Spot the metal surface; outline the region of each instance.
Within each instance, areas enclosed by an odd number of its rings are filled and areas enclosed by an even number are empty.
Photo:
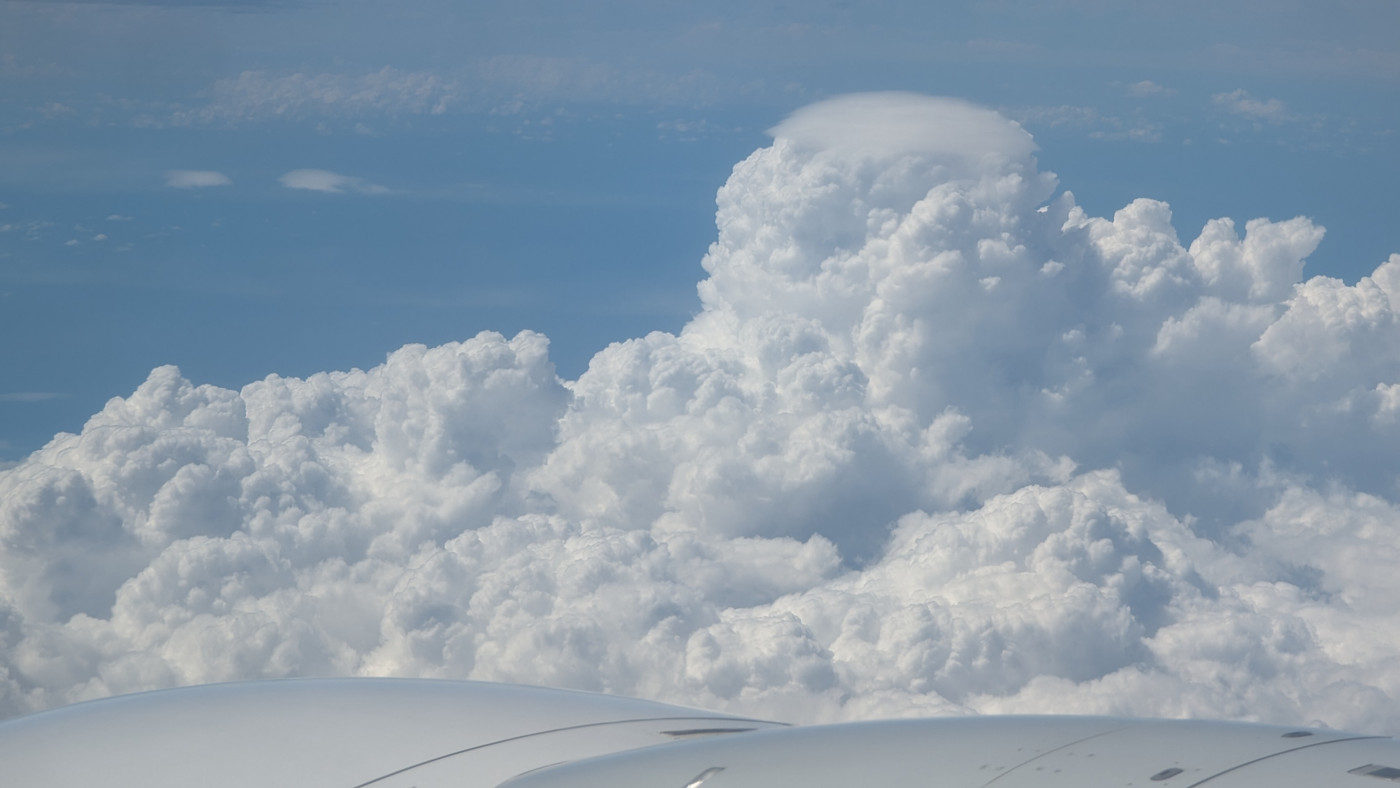
[[[1379,788],[1400,783],[1400,741],[1329,731],[1228,723],[1077,717],[979,717],[884,721],[793,727],[627,698],[520,686],[432,680],[340,679],[240,683],[147,693],[87,703],[0,723],[0,785],[30,788],[139,788],[279,786],[342,788],[809,788],[1312,788]]]
[[[585,726],[655,719],[649,740],[634,727],[614,726],[587,733],[558,735],[560,752],[569,741],[577,758],[675,738],[659,732],[679,728],[717,727],[732,718],[726,715],[613,696],[488,683],[397,679],[336,679],[236,683],[145,693],[85,703],[0,723],[0,786],[85,786],[161,788],[169,786],[212,788],[279,785],[351,787],[474,748],[481,762],[507,763],[506,771],[490,771],[490,777],[458,785],[492,785],[512,775],[561,760],[542,734]],[[487,746],[537,736],[535,746],[510,743],[508,758],[488,758]],[[767,724],[739,719],[737,728]]]
[[[1349,769],[1368,764],[1400,764],[1400,741],[1319,730],[1300,736],[1298,729],[1233,723],[1062,717],[997,718],[989,717],[846,724],[761,731],[739,737],[616,754],[546,769],[507,782],[500,788],[622,788],[634,786],[686,786],[693,776],[713,769],[703,788],[847,788],[871,786],[886,788],[1063,788],[1150,786],[1227,788],[1382,787],[1375,777],[1347,773]]]

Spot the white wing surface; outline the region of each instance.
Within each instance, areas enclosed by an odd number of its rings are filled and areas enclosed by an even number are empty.
[[[1400,782],[1400,742],[1387,737],[1238,723],[1074,717],[982,717],[879,721],[796,727],[632,699],[560,690],[470,682],[388,679],[329,679],[228,684],[146,693],[85,703],[0,723],[0,786],[143,788],[262,786],[326,786],[330,788],[689,788],[1092,788],[1103,785],[1145,788],[1378,788]]]
[[[33,788],[101,786],[105,788],[218,788],[280,786],[490,786],[531,769],[615,751],[774,724],[652,702],[582,692],[474,682],[397,679],[328,679],[234,683],[143,693],[79,704],[0,723],[0,786]]]

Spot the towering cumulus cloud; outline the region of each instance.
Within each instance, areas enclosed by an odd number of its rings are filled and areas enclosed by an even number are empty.
[[[1306,721],[1400,733],[1400,492],[1400,254],[1354,285],[1301,274],[1323,231],[1305,219],[1212,222],[1183,246],[1165,203],[1139,199],[1107,219],[1088,216],[1036,163],[1030,135],[994,113],[962,102],[900,94],[844,97],[803,109],[773,130],[774,142],[737,165],[718,195],[718,237],[705,259],[700,312],[678,335],[655,333],[603,349],[576,382],[556,378],[543,336],[483,334],[457,345],[401,348],[376,369],[253,382],[238,391],[193,385],[172,368],[156,369],[142,387],[0,476],[0,710],[10,715],[82,698],[184,683],[289,675],[383,674],[507,680],[605,690],[796,720],[935,713],[1068,711]]]

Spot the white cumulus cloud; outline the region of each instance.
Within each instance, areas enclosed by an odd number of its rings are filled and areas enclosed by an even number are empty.
[[[231,185],[232,180],[220,172],[205,170],[171,170],[166,173],[166,186],[184,189],[223,186]]]
[[[318,169],[297,169],[286,173],[279,178],[279,182],[286,188],[334,193],[387,194],[389,190],[382,186],[367,182],[360,178]]]
[[[1230,92],[1214,94],[1212,98],[1215,105],[1235,114],[1241,115],[1256,120],[1266,120],[1272,122],[1279,122],[1286,119],[1286,108],[1284,103],[1276,99],[1260,100],[1252,97],[1242,88]]]
[[[237,391],[192,383],[171,366],[0,476],[0,713],[9,714],[112,693],[234,678],[329,674],[470,677],[606,690],[799,721],[936,713],[1061,711],[1244,718],[1400,732],[1400,631],[1395,446],[1400,437],[1400,254],[1355,284],[1301,274],[1323,231],[1305,218],[1209,222],[1192,241],[1180,239],[1166,203],[1140,198],[1108,217],[1091,216],[1035,164],[1030,136],[990,111],[955,101],[883,93],[819,103],[774,128],[775,141],[738,164],[717,197],[717,238],[705,258],[699,313],[678,334],[652,333],[601,350],[578,380],[559,380],[541,334],[483,335],[438,347],[405,346],[373,369],[254,381]]]

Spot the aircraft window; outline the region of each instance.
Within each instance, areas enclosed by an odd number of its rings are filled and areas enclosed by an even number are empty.
[[[1298,738],[1311,736],[1314,734],[1309,731],[1293,731],[1282,735],[1283,738]]]
[[[1400,768],[1374,764],[1368,764],[1363,766],[1349,770],[1349,773],[1375,777],[1400,782]]]
[[[1169,779],[1182,773],[1184,769],[1173,767],[1161,771],[1153,775],[1150,779],[1153,781],[1163,781]]]

